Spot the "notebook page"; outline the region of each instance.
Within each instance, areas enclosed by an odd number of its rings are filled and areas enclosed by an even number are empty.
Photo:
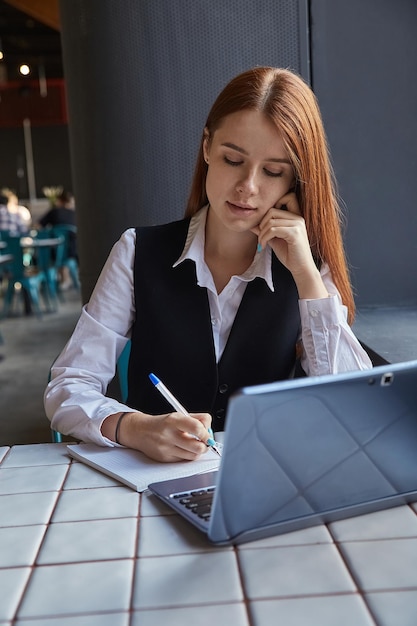
[[[139,451],[126,448],[108,447],[99,446],[95,444],[82,443],[73,445],[67,445],[67,450],[72,457],[106,474],[139,492],[145,491],[150,483],[216,470],[220,463],[219,457],[210,449],[196,461],[184,461],[172,463],[161,463],[151,459]]]

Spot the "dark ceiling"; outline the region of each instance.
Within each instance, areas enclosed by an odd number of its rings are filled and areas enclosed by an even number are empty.
[[[0,36],[1,50],[4,56],[0,63],[0,83],[19,80],[38,79],[40,71],[44,73],[46,79],[63,78],[60,31],[49,26],[5,1],[0,0]],[[32,73],[27,77],[22,77],[18,68],[24,63],[32,67]]]

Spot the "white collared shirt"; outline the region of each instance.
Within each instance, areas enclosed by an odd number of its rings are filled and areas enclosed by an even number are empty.
[[[207,206],[198,212],[191,220],[187,238],[183,252],[173,267],[176,267],[186,259],[192,259],[196,265],[197,285],[208,290],[208,296],[216,357],[219,362],[226,344],[238,309],[244,294],[247,284],[256,277],[263,278],[270,289],[274,292],[271,264],[271,250],[269,246],[256,254],[250,267],[240,276],[233,276],[219,295],[217,292],[213,278],[204,258],[205,240],[205,228],[207,212]]]
[[[70,433],[81,440],[94,442],[100,445],[114,445],[101,435],[100,425],[107,416],[122,411],[133,411],[131,407],[105,396],[108,385],[114,376],[116,362],[129,338],[135,315],[133,268],[135,255],[136,236],[134,228],[126,230],[113,248],[105,264],[88,304],[83,307],[79,321],[70,339],[52,369],[52,378],[45,393],[45,409],[54,429],[63,433]],[[317,300],[299,300],[302,333],[301,337],[303,349],[302,366],[307,375],[319,375],[371,368],[372,364],[347,323],[347,311],[334,284],[328,267],[324,265],[320,273],[330,297]],[[196,264],[198,286],[207,288],[217,359],[221,356],[247,283],[258,275],[266,281],[269,288],[273,289],[271,270],[271,251],[269,247],[256,255],[252,264],[242,276],[233,276],[221,293],[217,294],[211,274],[204,260],[204,237],[206,212],[203,208],[192,218],[183,252],[174,267],[187,258],[193,259]]]

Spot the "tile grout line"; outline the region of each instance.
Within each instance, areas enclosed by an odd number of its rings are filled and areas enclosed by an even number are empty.
[[[132,621],[134,617],[134,595],[137,575],[138,571],[139,555],[139,545],[141,529],[140,530],[141,522],[141,514],[140,516],[142,505],[142,495],[143,494],[139,493],[139,498],[137,510],[136,525],[136,532],[134,544],[133,560],[133,564],[132,579],[130,593],[130,598],[128,610],[129,621],[128,622],[129,626],[132,626]]]
[[[243,594],[243,598],[242,602],[245,608],[249,626],[256,626],[253,617],[251,609],[251,602],[249,597],[247,596],[242,565],[240,558],[240,552],[238,546],[234,545],[233,550],[236,562],[241,588]]]
[[[29,567],[30,567],[30,572],[19,601],[17,604],[15,612],[11,622],[12,626],[16,623],[25,595],[30,585],[34,573],[39,566],[36,563],[38,557],[44,543],[55,509],[56,511],[57,504],[63,491],[63,487],[65,483],[68,476],[71,464],[71,461],[67,466],[67,470],[63,479],[60,487],[57,492],[57,496],[55,502],[48,519],[45,523],[46,528],[41,541],[40,542],[38,549],[32,563]]]
[[[343,552],[341,545],[344,542],[339,542],[334,535],[329,525],[326,524],[327,529],[333,541],[333,544],[339,555],[345,567],[357,590],[357,594],[361,597],[365,607],[369,615],[375,626],[378,626],[378,622],[366,598],[366,594],[364,590],[363,591],[360,585],[360,582],[356,574],[350,567],[348,561]]]

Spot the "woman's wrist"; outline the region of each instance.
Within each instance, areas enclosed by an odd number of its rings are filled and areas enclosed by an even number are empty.
[[[322,278],[318,269],[314,268],[313,272],[306,272],[298,276],[293,275],[297,288],[299,296],[299,299],[318,299],[327,298],[329,295],[326,287],[323,282]]]
[[[134,415],[134,412],[121,412],[108,416],[102,423],[101,428],[101,432],[104,437],[120,445],[126,445],[126,430],[127,422],[126,418]]]
[[[114,440],[117,444],[121,445],[120,436],[120,431],[122,420],[129,414],[127,413],[121,413],[117,420],[115,430]]]

